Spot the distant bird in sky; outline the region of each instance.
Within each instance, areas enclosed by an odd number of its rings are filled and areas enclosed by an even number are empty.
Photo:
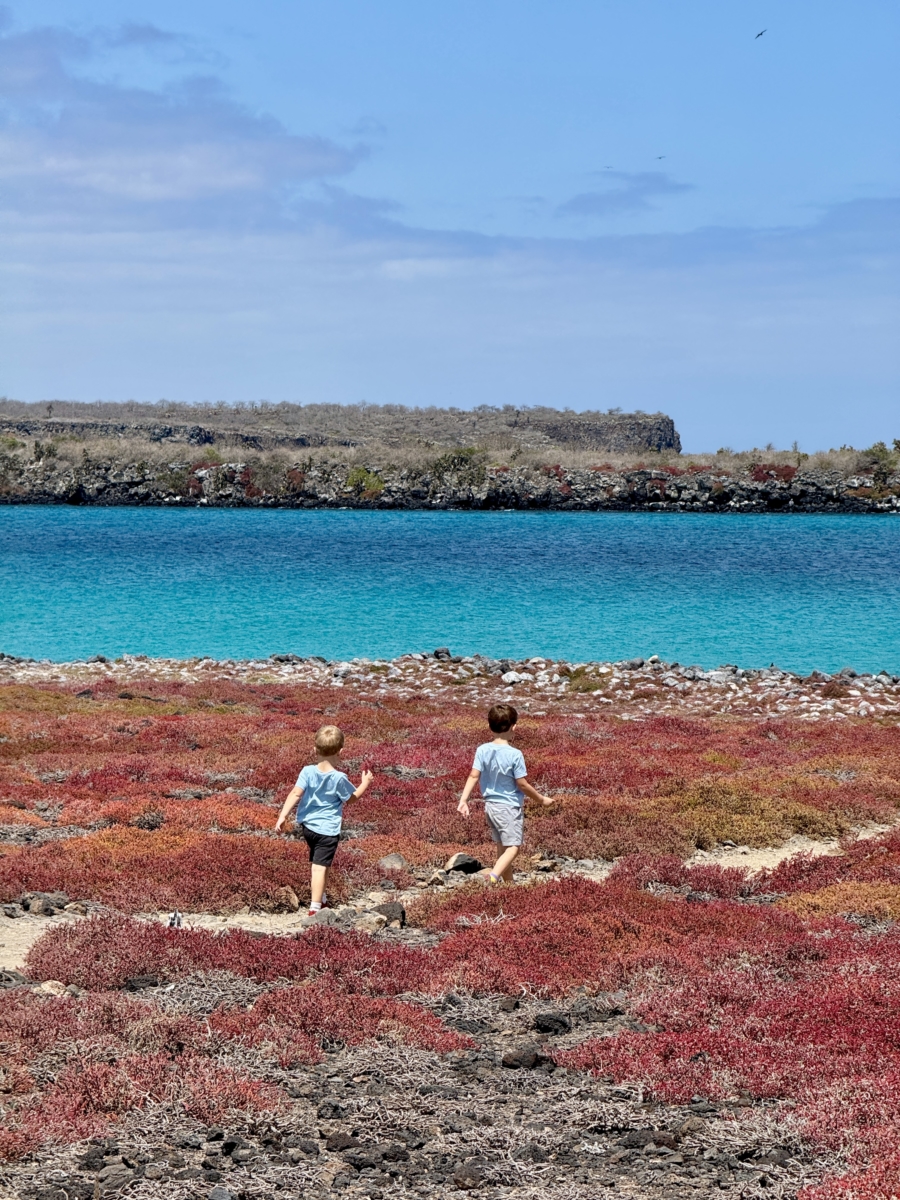
[[[768,29],[764,29],[761,31],[756,35],[755,40],[763,36],[763,35],[767,30]]]
[[[659,155],[661,156],[656,156],[658,161],[663,159],[667,156],[663,155]]]

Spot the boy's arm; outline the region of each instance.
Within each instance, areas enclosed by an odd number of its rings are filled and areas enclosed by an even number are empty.
[[[473,767],[465,783],[457,809],[464,817],[470,816],[470,809],[468,804],[468,800],[475,786],[478,782],[480,778],[480,770]]]
[[[303,789],[296,785],[287,797],[282,808],[275,826],[275,833],[279,832],[288,816],[296,807],[303,794]]]
[[[364,794],[372,782],[374,777],[372,771],[364,770],[361,777],[361,783],[355,790],[349,799],[358,799]]]
[[[551,806],[554,802],[553,798],[538,792],[528,781],[524,775],[522,778],[516,779],[516,783],[523,793],[531,799],[539,802],[545,807]]]

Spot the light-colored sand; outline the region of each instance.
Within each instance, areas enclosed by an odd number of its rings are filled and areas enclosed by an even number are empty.
[[[79,918],[73,916],[63,915],[50,918],[26,915],[19,918],[13,919],[0,915],[0,970],[22,970],[25,957],[29,949],[47,929],[56,924],[73,922]]]

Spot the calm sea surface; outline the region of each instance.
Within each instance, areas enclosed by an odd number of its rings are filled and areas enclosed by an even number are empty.
[[[651,655],[709,667],[725,662],[807,669],[900,670],[900,519],[871,517],[650,514],[594,514],[112,509],[0,507],[0,648],[8,653],[57,660],[129,653],[169,656],[260,657],[278,651],[329,657],[386,657],[448,644],[454,652],[518,658],[538,654],[581,661]]]

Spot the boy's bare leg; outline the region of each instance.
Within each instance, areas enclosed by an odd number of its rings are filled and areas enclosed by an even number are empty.
[[[311,904],[321,904],[323,894],[326,888],[328,873],[328,867],[318,864],[311,864]]]
[[[505,847],[503,852],[496,862],[492,870],[493,874],[497,875],[503,878],[505,882],[513,882],[513,864],[520,851],[521,847],[517,846],[510,847]]]

